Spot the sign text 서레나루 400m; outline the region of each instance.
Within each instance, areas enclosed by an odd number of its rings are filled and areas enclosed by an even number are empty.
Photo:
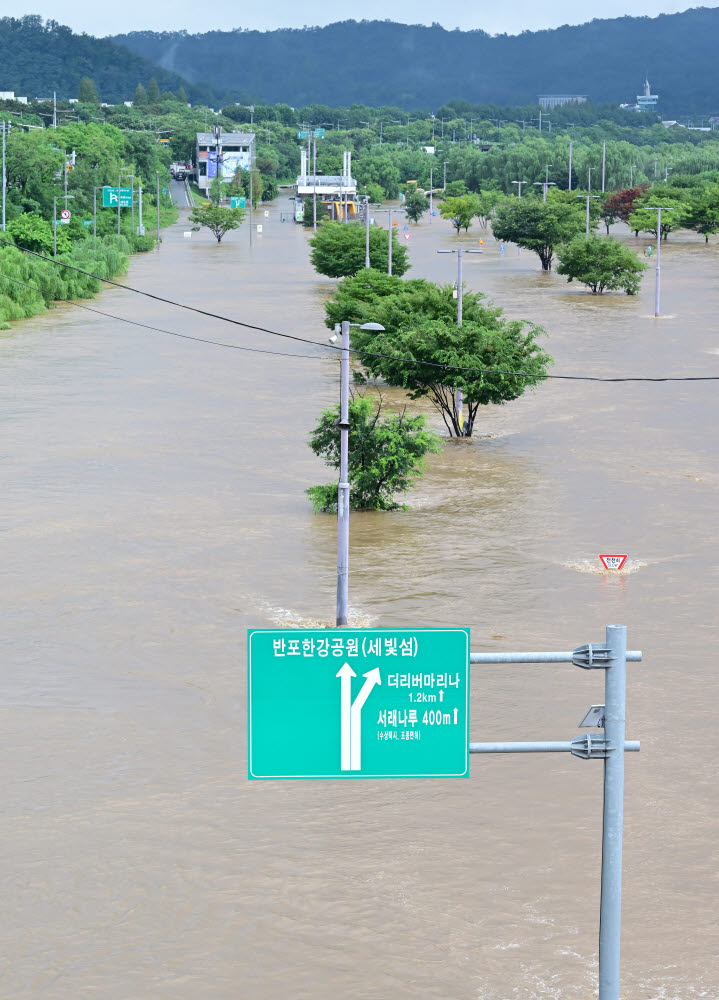
[[[251,779],[422,777],[468,777],[469,701],[469,629],[355,629],[248,630],[248,772]]]

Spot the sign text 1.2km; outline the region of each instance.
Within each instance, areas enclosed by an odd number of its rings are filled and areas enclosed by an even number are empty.
[[[422,629],[250,630],[248,634],[248,768],[250,779],[422,777],[468,777],[469,703],[469,629]]]

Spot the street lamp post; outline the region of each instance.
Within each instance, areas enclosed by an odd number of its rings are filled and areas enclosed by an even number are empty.
[[[57,201],[61,198],[65,200],[74,199],[75,196],[63,194],[65,195],[54,197],[53,202],[53,258],[57,258],[57,214],[56,209]]]
[[[159,171],[156,171],[156,219],[157,239],[156,237],[158,251],[160,247],[160,175]]]
[[[522,185],[528,183],[526,180],[512,181],[512,184],[518,185],[518,200],[521,200],[521,193]]]
[[[569,156],[568,179],[568,189],[571,193],[572,187],[572,141],[570,138],[569,143]]]
[[[7,124],[4,119],[1,124],[2,126],[2,231],[6,231],[6,134]]]
[[[633,171],[636,167],[637,165],[632,164],[631,166],[630,164],[630,187],[633,187]]]
[[[93,186],[93,247],[96,243],[96,232],[97,210],[97,203],[96,194],[98,189],[102,189],[105,185]],[[119,199],[119,192],[118,197]]]
[[[586,236],[589,236],[590,208],[590,198],[599,198],[599,195],[592,195],[588,193],[586,196],[581,194],[576,196],[578,198],[586,198]]]
[[[657,239],[656,254],[655,277],[655,297],[654,318],[660,317],[660,252],[662,235],[661,232],[661,211],[673,211],[674,209],[667,206],[646,206],[650,210],[656,210],[658,214],[657,219]]]
[[[605,177],[606,155],[606,140],[603,140],[602,168],[602,193],[606,192],[605,191]]]
[[[547,203],[546,202],[548,186],[556,186],[556,182],[548,182],[548,171],[552,164],[547,164],[545,167],[545,182],[535,182],[535,184],[543,186],[543,203]]]
[[[461,327],[463,316],[462,302],[463,282],[463,275],[462,262],[464,253],[479,253],[482,251],[462,248],[455,249],[441,249],[436,252],[441,253],[456,253],[458,266],[457,285],[457,325]],[[455,389],[454,397],[455,411],[455,424],[458,429],[460,434],[462,434],[464,425],[463,414],[463,393],[461,389]]]
[[[354,326],[364,330],[381,331],[385,329],[380,323],[351,324],[347,321],[341,321],[341,379],[340,402],[340,475],[338,487],[337,577],[336,622],[337,627],[347,625],[348,609],[349,518],[350,506],[350,491],[348,461],[349,410],[349,372],[350,328]],[[334,343],[337,338],[336,332],[330,339]]]
[[[365,236],[365,268],[369,269],[371,265],[370,262],[370,207],[369,196],[365,195],[365,227],[366,231]]]
[[[448,162],[449,161],[443,161],[443,193],[446,193],[446,169]]]
[[[429,204],[430,212],[430,218],[429,222],[432,223],[433,209],[433,167],[430,167],[430,206]]]

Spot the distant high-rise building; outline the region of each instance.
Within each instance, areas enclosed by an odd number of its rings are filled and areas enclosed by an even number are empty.
[[[545,110],[551,110],[557,107],[572,103],[585,103],[587,100],[587,95],[573,94],[559,94],[555,95],[538,95],[538,104]]]

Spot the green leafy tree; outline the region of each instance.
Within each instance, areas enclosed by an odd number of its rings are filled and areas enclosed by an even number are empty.
[[[383,402],[381,396],[376,402],[360,395],[349,402],[348,469],[351,508],[358,510],[393,510],[406,508],[395,499],[411,489],[422,475],[426,455],[441,450],[441,439],[427,428],[424,416],[408,416],[406,412],[382,417]],[[341,412],[338,406],[323,412],[310,436],[310,446],[315,454],[324,458],[327,464],[336,469],[340,467],[340,429],[337,424]],[[337,512],[338,483],[312,487],[307,490],[315,511]]]
[[[404,201],[404,208],[407,216],[413,223],[417,224],[422,216],[427,211],[429,207],[427,199],[425,195],[415,189],[412,189],[407,191]]]
[[[383,379],[389,385],[405,389],[413,399],[427,397],[441,415],[450,436],[471,436],[479,406],[512,400],[537,383],[553,360],[536,344],[543,331],[531,323],[505,320],[501,310],[485,303],[481,293],[463,292],[463,326],[456,325],[456,302],[451,285],[440,286],[422,279],[404,280],[368,269],[344,280],[326,306],[326,324],[331,327],[342,320],[360,324],[372,321],[385,327],[384,331],[351,330],[351,347],[385,357],[358,354],[366,376]],[[454,410],[454,389],[462,389],[468,414],[461,424]],[[508,371],[525,373],[521,375],[507,375]],[[482,371],[461,371],[464,367]],[[425,367],[415,361],[429,362]]]
[[[92,79],[84,75],[80,81],[77,97],[79,103],[89,103],[99,105],[100,101],[96,85]]]
[[[276,178],[272,176],[262,176],[262,185],[261,200],[264,202],[269,202],[274,200],[277,196],[279,192],[279,187]]]
[[[461,198],[467,194],[467,185],[464,179],[459,179],[448,182],[445,191],[445,198]]]
[[[576,279],[589,287],[594,294],[600,294],[607,290],[622,290],[631,295],[636,294],[639,289],[642,273],[647,267],[631,249],[615,239],[604,239],[596,235],[580,236],[575,237],[570,243],[560,247],[556,252],[560,262],[557,268],[557,273],[567,275],[569,282]]]
[[[313,199],[308,197],[304,199],[303,206],[303,215],[302,222],[303,226],[313,228],[315,219],[315,209],[313,203]],[[316,206],[316,218],[318,225],[330,218],[329,210],[321,200],[317,199]]]
[[[138,83],[133,96],[133,107],[144,108],[148,105],[148,97],[147,92],[142,84],[143,83]]]
[[[494,190],[488,190],[475,196],[475,215],[483,229],[486,228],[497,205],[506,198],[501,192]]]
[[[153,105],[160,103],[161,95],[157,79],[153,77],[150,82],[147,93],[148,102]]]
[[[475,198],[469,194],[462,197],[448,197],[444,202],[440,203],[440,214],[443,218],[451,221],[458,234],[463,227],[466,232],[471,225],[477,210],[477,206]]]
[[[188,102],[187,94],[183,86],[180,86],[177,91],[176,99],[179,102],[186,105]]]
[[[700,234],[705,236],[705,242],[708,243],[709,235],[719,232],[719,185],[715,185],[712,189],[701,193],[692,198],[687,207],[684,219],[684,225]]]
[[[364,185],[364,191],[368,198],[371,204],[381,204],[385,198],[385,193],[383,188],[377,183],[370,182],[370,183]]]
[[[189,216],[189,221],[193,223],[192,231],[196,232],[203,228],[208,228],[213,234],[219,244],[227,232],[239,228],[245,216],[244,210],[240,208],[232,209],[210,202],[194,209]]]
[[[48,256],[53,254],[54,245],[52,224],[34,213],[24,213],[11,220],[6,227],[6,232],[18,247]],[[59,253],[69,250],[71,243],[66,226],[58,225],[57,242],[57,248]]]
[[[326,222],[310,240],[311,252],[311,262],[317,272],[332,277],[344,277],[353,275],[365,267],[366,232],[365,225],[360,222],[345,223],[339,222]],[[370,261],[372,269],[386,271],[388,266],[389,237],[383,229],[370,225]],[[401,276],[410,268],[406,247],[399,245],[394,229],[392,235],[392,273]]]
[[[534,252],[539,256],[543,270],[550,270],[556,248],[582,232],[586,226],[583,214],[573,203],[548,198],[546,203],[534,198],[525,198],[505,202],[498,206],[495,217],[492,222],[492,231],[495,238],[502,241],[510,242]]]
[[[661,238],[666,240],[670,232],[682,227],[689,208],[688,202],[676,198],[665,196],[649,191],[636,205],[628,220],[629,227],[634,230],[649,233],[657,239]],[[657,231],[659,213],[656,210],[656,205],[669,210],[662,212],[661,221],[661,235]]]

